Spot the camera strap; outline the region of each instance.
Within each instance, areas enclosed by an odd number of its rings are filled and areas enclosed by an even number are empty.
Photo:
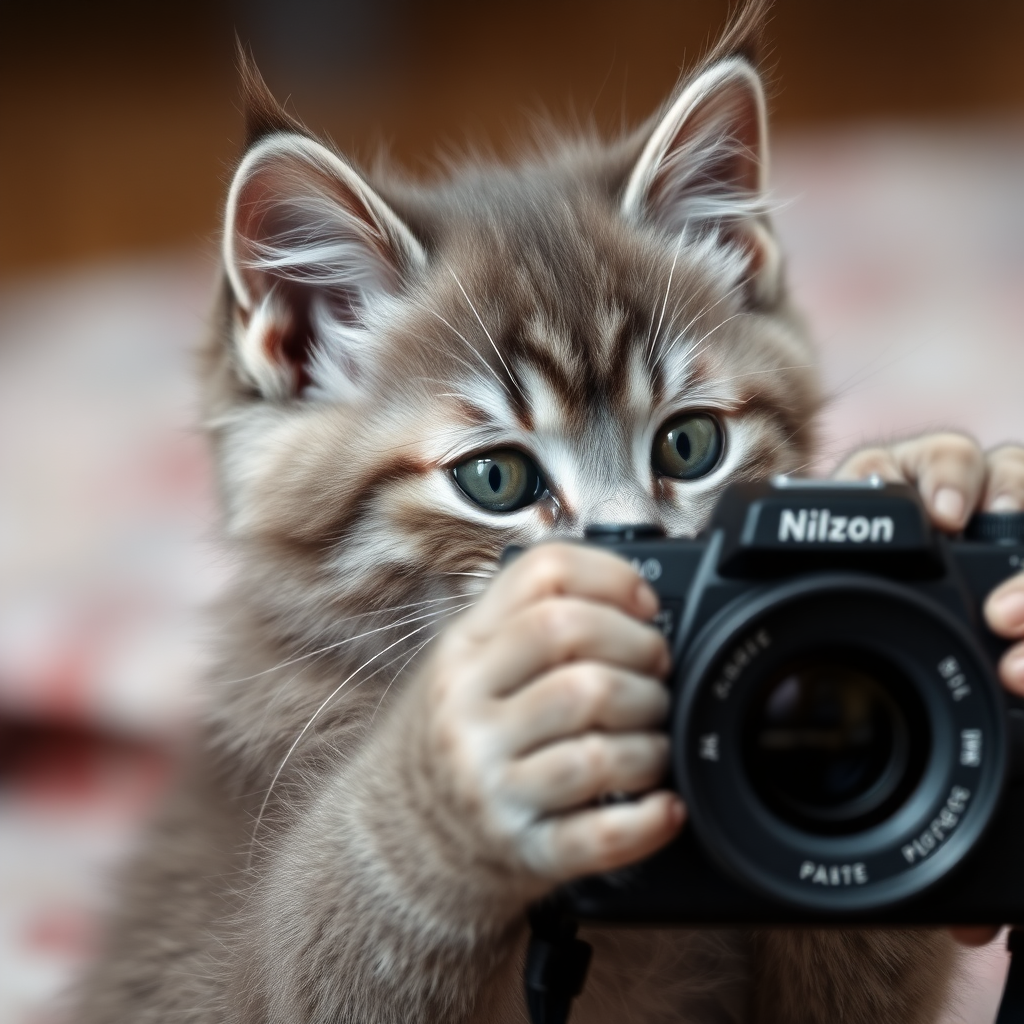
[[[1007,947],[1010,953],[1010,964],[998,1013],[995,1024],[1024,1024],[1024,929],[1012,928],[1008,934]]]
[[[524,974],[525,993],[531,1024],[566,1024],[571,1010],[572,1001],[582,990],[592,954],[592,946],[576,937],[577,922],[550,904],[541,904],[530,909],[529,918],[531,932],[527,950]]]

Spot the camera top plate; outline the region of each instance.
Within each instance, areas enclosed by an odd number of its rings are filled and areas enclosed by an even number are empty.
[[[915,491],[907,485],[882,483],[877,477],[867,481],[798,481],[783,477],[772,481],[732,485],[717,507],[709,529],[721,531],[723,539],[717,570],[724,576],[786,575],[822,567],[849,567],[893,576],[922,578],[942,574],[943,561],[924,509]]]

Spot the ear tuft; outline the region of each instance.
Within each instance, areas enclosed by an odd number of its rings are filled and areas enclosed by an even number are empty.
[[[771,303],[778,293],[780,260],[766,218],[767,127],[766,106],[761,80],[751,63],[742,56],[730,56],[713,63],[684,84],[652,129],[622,194],[621,209],[627,219],[654,227],[673,240],[713,235],[744,258],[750,283],[749,296],[759,303]]]
[[[759,66],[764,37],[764,31],[773,0],[745,0],[735,11],[726,29],[702,62],[704,68],[730,57],[741,57],[755,68]]]
[[[258,68],[251,50],[246,47],[236,34],[236,60],[243,111],[244,131],[244,149],[249,150],[264,138],[277,133],[288,132],[313,137],[313,133],[298,119],[287,112],[275,99]]]

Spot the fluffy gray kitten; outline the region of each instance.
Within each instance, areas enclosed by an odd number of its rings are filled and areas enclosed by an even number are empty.
[[[590,138],[552,141],[513,167],[468,165],[433,186],[362,173],[283,111],[243,60],[248,142],[228,195],[224,237],[224,286],[202,365],[206,422],[218,469],[225,537],[241,567],[220,615],[219,662],[204,723],[179,784],[130,873],[100,961],[82,984],[75,1019],[82,1024],[525,1021],[521,979],[526,905],[555,884],[517,844],[527,825],[461,801],[421,732],[425,712],[417,675],[436,638],[485,590],[506,544],[578,536],[591,521],[645,521],[686,537],[701,529],[726,483],[806,466],[819,392],[811,345],[787,298],[780,257],[767,214],[765,102],[752,54],[764,5],[753,4],[647,125],[609,143]],[[923,1023],[936,1017],[953,967],[952,943],[943,933],[867,931],[692,931],[590,928],[583,933],[596,952],[575,1022]]]

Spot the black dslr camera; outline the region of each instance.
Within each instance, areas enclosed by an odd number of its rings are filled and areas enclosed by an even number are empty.
[[[659,853],[629,868],[564,886],[553,897],[558,913],[577,920],[662,924],[834,922],[995,923],[1024,921],[1024,707],[998,683],[994,665],[1008,644],[986,630],[980,604],[999,582],[1024,568],[1024,514],[976,515],[964,539],[949,539],[933,531],[915,491],[876,479],[848,484],[778,478],[769,483],[735,485],[722,496],[709,529],[697,540],[665,539],[647,527],[592,527],[587,538],[628,558],[661,595],[661,625],[673,646],[672,781],[689,806],[689,821],[680,837]]]

